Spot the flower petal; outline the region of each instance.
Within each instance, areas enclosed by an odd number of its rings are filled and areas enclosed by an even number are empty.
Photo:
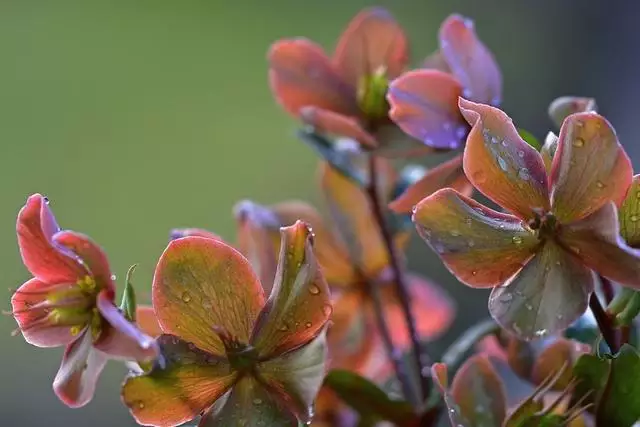
[[[640,247],[640,175],[635,175],[624,200],[619,210],[620,234],[628,245],[632,247]]]
[[[374,137],[362,127],[356,118],[313,106],[307,106],[300,109],[300,116],[302,121],[311,126],[317,131],[323,134],[328,134],[352,139],[369,148],[375,148],[377,143]]]
[[[292,115],[297,116],[302,107],[310,105],[348,115],[355,115],[359,113],[355,97],[355,89],[343,80],[320,46],[306,39],[293,39],[279,40],[271,46],[268,54],[269,70],[269,78],[272,92],[282,107]]]
[[[16,226],[20,251],[24,264],[35,277],[46,283],[52,284],[63,283],[74,283],[77,279],[86,275],[86,271],[72,254],[63,252],[60,248],[56,247],[52,241],[52,237],[59,229],[54,216],[48,205],[48,200],[40,194],[35,194],[29,197],[25,205],[19,212]]]
[[[128,378],[123,387],[122,392],[123,401],[139,424],[161,426],[176,426],[193,419],[227,392],[237,378],[237,374],[232,371],[226,359],[214,356],[199,349],[192,344],[170,335],[162,335],[158,340],[164,359],[164,365],[154,367],[151,372],[145,375]]]
[[[542,158],[538,152],[521,138],[509,117],[499,109],[487,105],[477,104],[460,98],[459,104],[462,114],[473,127],[468,137],[464,155],[464,170],[471,183],[480,191],[499,205],[524,219],[534,218],[534,211],[540,210],[547,211],[549,206],[549,199],[547,185],[547,176]]]
[[[451,74],[451,70],[444,57],[444,56],[440,50],[437,50],[425,58],[420,68],[427,69],[433,69],[444,72],[444,73]]]
[[[605,118],[594,113],[580,113],[572,115],[565,120],[560,132],[557,151],[552,164],[551,181],[551,203],[555,216],[562,222],[574,221],[583,218],[596,211],[609,201],[613,201],[617,204],[621,203],[632,180],[632,168],[630,160],[618,140],[614,129]]]
[[[163,330],[192,343],[204,350],[214,354],[224,354],[224,347],[220,339],[213,331],[213,327],[220,327],[243,342],[248,343],[254,322],[264,302],[263,291],[258,279],[245,258],[237,251],[221,241],[202,237],[187,237],[170,242],[157,264],[153,282],[152,299],[158,320]]]
[[[598,273],[624,286],[640,289],[640,251],[627,246],[620,235],[616,207],[610,202],[591,215],[583,219],[570,224],[563,225],[559,238],[559,242],[573,252],[584,264]]]
[[[413,220],[422,238],[437,252],[447,268],[462,282],[473,287],[492,287],[501,285],[521,268],[534,253],[538,245],[538,240],[533,233],[524,228],[520,220],[516,217],[491,210],[451,189],[443,189],[435,193],[418,204],[413,215]]]
[[[579,260],[552,242],[547,242],[536,256],[531,259],[518,274],[513,277],[503,286],[495,288],[492,292],[489,301],[489,310],[496,321],[505,329],[525,340],[529,340],[557,333],[565,329],[586,311],[588,295],[593,291],[594,283],[593,273],[581,264]]]
[[[158,354],[158,349],[155,340],[151,337],[146,335],[135,325],[128,321],[107,295],[106,291],[103,291],[98,294],[96,305],[101,315],[106,320],[110,327],[104,327],[103,332],[94,346],[99,350],[113,358],[125,360],[142,361],[152,361]]]
[[[403,71],[409,60],[408,41],[402,28],[388,11],[380,7],[366,8],[353,18],[343,33],[337,45],[333,60],[336,67],[346,81],[356,87],[362,78],[374,75],[379,69],[383,69],[387,78],[393,79]]]
[[[445,188],[451,188],[468,197],[470,197],[473,191],[473,187],[464,173],[463,168],[463,156],[459,155],[446,162],[445,162],[430,170],[419,180],[413,184],[398,197],[389,204],[389,208],[398,213],[407,213],[413,210],[417,203],[439,190]]]
[[[429,341],[439,338],[450,326],[454,318],[455,309],[452,301],[441,288],[416,275],[407,275],[407,280],[412,312],[417,331],[421,339]],[[389,328],[393,333],[392,338],[396,347],[407,349],[411,343],[407,329],[404,315],[393,283],[387,283],[382,289],[382,299],[384,304],[385,314]]]
[[[260,427],[264,426],[275,427],[297,427],[299,424],[295,417],[289,412],[283,404],[279,401],[260,383],[255,379],[247,376],[242,378],[235,385],[228,396],[226,402],[208,412],[199,423],[197,427],[216,427],[225,426]]]
[[[141,330],[146,334],[151,337],[156,338],[162,334],[163,332],[154,311],[153,306],[138,305],[136,309],[136,323]]]
[[[74,325],[56,325],[55,321],[49,317],[49,305],[47,299],[55,290],[59,290],[62,285],[48,285],[35,278],[33,278],[22,285],[11,297],[12,313],[17,322],[21,332],[27,342],[38,347],[56,347],[70,344],[78,337],[72,331],[81,330],[85,324],[81,323]]]
[[[567,117],[575,113],[587,112],[591,111],[595,112],[597,109],[596,103],[594,98],[568,96],[564,96],[555,99],[549,106],[548,111],[549,116],[556,126],[560,128]]]
[[[439,33],[440,49],[455,78],[464,86],[464,97],[473,101],[495,105],[500,104],[502,96],[502,79],[500,70],[493,55],[477,36],[473,22],[469,19],[455,14],[450,16],[442,23]]]
[[[170,235],[170,240],[174,240],[185,237],[191,236],[195,236],[215,239],[216,240],[225,240],[218,235],[207,230],[198,228],[177,228],[171,230]]]
[[[483,355],[473,355],[460,368],[453,379],[451,387],[451,393],[463,416],[474,426],[496,426],[501,424],[505,417],[507,409],[505,391],[501,380],[487,357]]]
[[[281,250],[273,290],[255,326],[251,341],[263,359],[277,356],[294,349],[308,342],[317,335],[327,322],[332,311],[330,291],[317,263],[313,252],[311,231],[305,223],[298,220],[295,224],[281,229]]]
[[[581,354],[590,352],[590,346],[579,342],[563,338],[558,338],[542,350],[535,359],[531,379],[534,384],[539,385],[543,383],[546,379],[551,377],[558,373],[566,363],[568,368],[564,370],[562,374],[554,384],[553,389],[557,391],[561,391],[569,387],[570,383],[573,378],[572,368]]]
[[[365,275],[374,276],[389,264],[388,253],[378,226],[375,221],[370,201],[364,190],[356,184],[341,174],[336,169],[325,163],[320,164],[320,184],[332,218],[339,232],[341,240],[347,247],[352,261]],[[391,187],[394,181],[385,167],[377,167],[380,174],[377,179],[380,184],[379,195],[391,195]],[[397,244],[401,245],[406,236],[398,234],[395,239]]]
[[[391,108],[388,116],[405,132],[430,147],[453,149],[461,147],[468,130],[467,126],[457,107],[458,98],[462,92],[461,86],[454,78],[447,74],[436,70],[416,70],[405,73],[391,83],[387,94],[387,98]]]
[[[546,135],[544,143],[540,151],[545,167],[547,174],[551,174],[553,159],[557,150],[558,144],[558,136],[552,132],[548,132],[548,134]]]
[[[107,356],[93,348],[92,335],[88,329],[85,329],[75,342],[72,343],[66,348],[61,365],[53,383],[53,388],[57,396],[68,406],[74,408],[80,407],[86,405],[92,398],[95,391],[97,381],[99,376],[107,362]]]
[[[52,239],[54,243],[59,245],[71,251],[76,254],[89,271],[100,287],[105,287],[114,297],[115,291],[115,285],[113,281],[110,267],[106,255],[100,247],[87,236],[83,234],[66,230],[55,234]]]
[[[312,405],[323,382],[326,371],[325,363],[327,358],[327,348],[326,331],[322,331],[317,337],[307,344],[296,350],[289,352],[284,355],[259,364],[257,370],[257,376],[267,387],[269,391],[279,398],[292,413],[303,423],[309,421],[312,415]]]

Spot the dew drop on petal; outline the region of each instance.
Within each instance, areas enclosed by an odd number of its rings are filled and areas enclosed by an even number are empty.
[[[458,230],[454,229],[450,231],[450,235],[453,237],[458,237],[460,236],[460,232]]]
[[[278,330],[284,332],[288,331],[289,329],[288,325],[284,323],[282,325],[278,327]]]
[[[495,136],[493,136],[491,137],[491,141],[494,145],[495,144],[499,143],[499,139]]]
[[[253,403],[256,405],[260,405],[262,404],[262,400],[258,398],[254,398],[256,399],[253,399]]]
[[[526,168],[521,168],[518,173],[518,177],[523,180],[528,180],[530,177],[529,170]]]
[[[469,240],[467,243],[467,245],[471,248],[475,246],[475,242],[473,240]]]
[[[325,316],[330,316],[333,312],[333,306],[330,304],[325,304],[322,309]]]
[[[508,171],[508,167],[507,163],[502,157],[498,156],[497,155],[497,160],[500,167],[504,172]]]
[[[525,308],[529,311],[533,310],[533,306],[529,303],[526,303],[525,306]]]
[[[111,280],[114,281],[118,278],[117,277],[115,274],[112,274],[110,277]]]
[[[142,401],[138,401],[136,405],[138,408],[139,409],[144,409],[145,407],[145,403]]]
[[[472,275],[475,276],[476,276],[478,272],[474,270],[473,272],[472,270]]]
[[[183,302],[188,303],[190,302],[192,298],[190,294],[186,291],[182,293],[181,298]]]
[[[600,181],[596,181],[596,186],[598,189],[602,189],[605,188],[605,184],[604,183]]]
[[[521,244],[523,240],[522,239],[520,236],[513,236],[512,238],[512,242],[515,244]]]
[[[630,217],[630,221],[633,222],[637,222],[640,218],[638,215],[633,215]]]
[[[519,152],[518,150],[518,157],[523,158],[525,154],[524,151],[520,150]]]
[[[547,334],[547,330],[545,329],[541,329],[534,332],[535,336],[540,337],[541,337]]]
[[[321,293],[320,289],[317,285],[313,284],[309,287],[309,293],[313,294],[311,295],[317,295]]]
[[[306,321],[305,326],[307,329],[310,328],[311,328],[312,324],[311,322],[307,322]]]
[[[584,139],[578,137],[573,140],[572,145],[575,147],[583,147],[585,143]]]
[[[473,172],[472,176],[473,180],[477,182],[478,184],[482,184],[486,182],[487,178],[487,176],[485,173],[485,172],[478,170],[480,171],[477,171]]]

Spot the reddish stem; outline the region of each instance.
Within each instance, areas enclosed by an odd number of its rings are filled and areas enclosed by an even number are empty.
[[[604,339],[613,354],[619,352],[618,337],[617,332],[611,319],[604,309],[595,292],[593,292],[590,297],[589,301],[589,305]]]

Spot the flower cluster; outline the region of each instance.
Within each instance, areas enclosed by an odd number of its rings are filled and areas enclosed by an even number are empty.
[[[277,102],[304,127],[298,135],[319,153],[318,182],[329,214],[324,217],[307,202],[290,201],[269,205],[243,199],[233,209],[238,231],[234,245],[203,228],[174,229],[157,263],[151,288],[152,306],[137,306],[128,274],[121,307],[115,306],[116,284],[104,252],[87,236],[59,228],[44,196],[32,195],[18,215],[17,236],[23,262],[33,276],[12,295],[10,311],[26,341],[38,347],[67,346],[53,385],[55,393],[68,407],[81,407],[91,400],[99,374],[109,359],[124,361],[130,370],[122,388],[122,399],[139,425],[176,426],[194,422],[199,426],[337,426],[389,424],[432,427],[445,415],[455,427],[597,426],[630,427],[640,419],[640,353],[636,350],[640,293],[640,183],[610,121],[597,113],[594,99],[564,96],[551,103],[548,113],[560,133],[549,132],[542,145],[498,108],[502,98],[501,73],[494,56],[477,35],[472,20],[451,14],[440,26],[437,51],[410,70],[407,37],[391,14],[380,8],[364,9],[349,23],[330,58],[319,45],[302,38],[277,40],[268,51],[269,84]],[[473,288],[492,288],[488,304],[489,318],[465,331],[443,354],[434,353],[430,344],[451,326],[456,307],[441,286],[410,271],[404,252],[414,228],[458,281]],[[420,169],[423,157],[450,152],[449,159],[429,170]],[[489,207],[471,198],[475,190],[493,204]],[[447,372],[456,371],[450,386]]]

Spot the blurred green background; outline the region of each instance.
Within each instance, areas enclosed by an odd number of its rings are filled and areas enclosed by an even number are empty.
[[[505,76],[505,109],[524,127],[543,137],[549,126],[545,112],[548,102],[560,94],[596,95],[602,111],[608,114],[633,155],[637,109],[631,108],[638,94],[638,47],[634,37],[638,5],[631,1],[623,5],[602,1],[447,1],[405,0],[370,2],[354,0],[314,2],[298,0],[244,1],[141,1],[1,0],[0,5],[0,249],[4,307],[8,309],[9,291],[30,277],[20,262],[15,236],[15,215],[31,192],[46,193],[62,227],[88,233],[104,247],[120,280],[131,263],[140,263],[135,280],[141,300],[148,301],[152,271],[172,227],[189,226],[207,227],[232,240],[235,229],[230,207],[242,197],[266,203],[293,197],[319,201],[314,182],[315,158],[310,150],[292,137],[296,125],[274,104],[267,84],[265,54],[270,43],[279,38],[305,35],[330,49],[349,19],[364,5],[378,4],[389,8],[406,29],[412,41],[415,64],[435,48],[438,25],[449,13],[459,12],[474,18],[480,35],[496,54]],[[71,411],[58,402],[50,388],[62,351],[33,349],[19,337],[11,338],[14,321],[6,315],[0,321],[0,426],[63,425],[105,427],[134,425],[118,398],[124,369],[113,362],[102,377],[94,401],[85,408]],[[412,266],[441,282],[457,298],[460,311],[456,331],[486,314],[485,295],[456,283],[424,245],[413,241],[410,256]]]

